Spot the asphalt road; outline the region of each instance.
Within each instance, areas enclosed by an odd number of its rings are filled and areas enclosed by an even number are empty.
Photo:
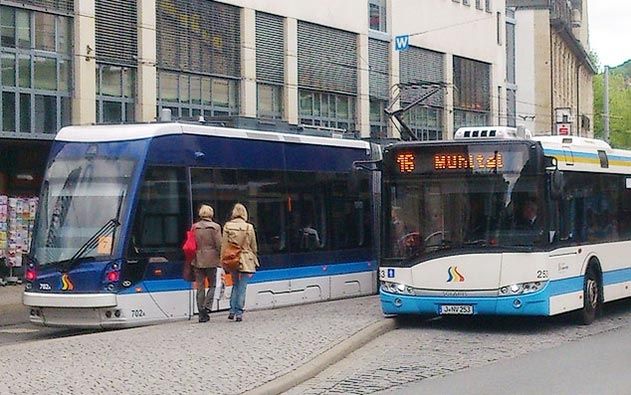
[[[628,326],[569,343],[565,343],[555,348],[543,350],[488,365],[459,372],[442,377],[425,380],[387,392],[382,394],[469,394],[473,395],[506,394],[602,394],[630,394],[631,390],[628,379],[629,367],[631,363],[631,327]]]
[[[567,394],[631,394],[631,387],[628,383],[628,368],[631,364],[631,299],[606,305],[602,316],[590,326],[580,325],[569,315],[547,318],[487,317],[454,317],[450,319],[414,320],[374,340],[316,376],[288,391],[286,395],[355,394],[359,395],[383,392],[389,394]]]

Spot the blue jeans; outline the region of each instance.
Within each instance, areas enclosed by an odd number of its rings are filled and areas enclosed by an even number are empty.
[[[252,273],[234,272],[231,273],[233,280],[233,286],[230,299],[230,313],[235,315],[238,317],[242,316],[244,309],[246,294],[247,283],[253,274]]]

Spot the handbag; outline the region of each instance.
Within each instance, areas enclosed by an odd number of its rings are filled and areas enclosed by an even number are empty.
[[[197,247],[195,233],[192,228],[186,232],[186,236],[185,241],[182,247],[185,259],[183,267],[183,273],[182,275],[183,279],[190,282],[194,280],[193,269],[191,264],[196,255]]]
[[[237,272],[240,264],[241,247],[239,245],[229,242],[222,252],[221,263],[224,269],[228,272]]]

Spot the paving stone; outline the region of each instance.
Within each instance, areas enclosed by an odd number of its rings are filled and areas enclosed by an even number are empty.
[[[236,394],[251,389],[291,371],[371,324],[383,319],[377,297],[371,296],[269,310],[246,312],[243,323],[228,321],[224,313],[212,314],[210,322],[202,324],[190,321],[124,330],[110,331],[71,337],[10,345],[0,346],[0,393],[87,393],[96,394],[129,393],[141,394],[176,393]]]

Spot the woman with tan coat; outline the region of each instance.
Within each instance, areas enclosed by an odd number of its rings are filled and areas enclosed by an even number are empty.
[[[230,243],[238,245],[240,250],[238,271],[230,273],[233,279],[233,284],[230,302],[230,306],[229,319],[236,319],[237,322],[242,321],[245,303],[247,283],[256,271],[259,264],[257,256],[257,244],[255,231],[253,225],[247,222],[248,217],[247,210],[243,204],[237,203],[234,207],[231,216],[231,220],[224,225],[221,249],[223,254],[227,247]]]
[[[214,211],[212,207],[207,205],[202,205],[198,213],[200,220],[193,225],[197,247],[196,255],[191,264],[195,269],[195,278],[197,289],[197,302],[199,313],[199,322],[205,322],[209,320],[209,313],[211,309],[215,290],[217,268],[221,267],[219,255],[221,244],[221,226],[213,221]],[[205,280],[208,280],[209,288],[207,293],[205,287]]]

